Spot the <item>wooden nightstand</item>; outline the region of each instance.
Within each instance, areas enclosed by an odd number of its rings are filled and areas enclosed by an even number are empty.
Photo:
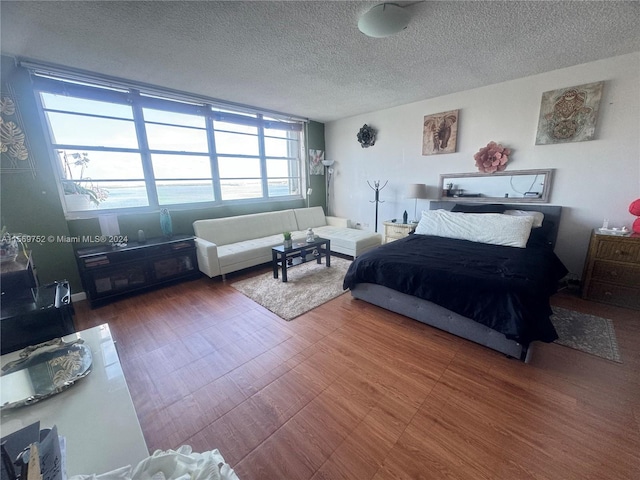
[[[591,238],[582,281],[582,298],[629,308],[640,309],[640,235],[619,236],[600,234],[594,229]]]
[[[413,223],[409,224],[397,223],[399,222],[384,221],[385,230],[384,241],[386,244],[395,240],[403,238],[409,235],[409,232],[416,228],[417,224]]]

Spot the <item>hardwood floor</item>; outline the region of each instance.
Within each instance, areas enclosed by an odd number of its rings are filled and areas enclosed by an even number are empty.
[[[226,282],[204,278],[150,292],[92,310],[83,302],[75,303],[79,330],[107,322],[116,340],[122,364],[150,452],[189,444],[198,452],[217,448],[242,480],[366,479],[640,479],[640,312],[583,301],[572,294],[556,294],[553,304],[613,319],[623,361],[622,365],[554,344],[535,344],[531,363],[525,364],[422,324],[351,298],[348,293],[288,323],[238,293],[228,283],[243,276],[235,275]]]

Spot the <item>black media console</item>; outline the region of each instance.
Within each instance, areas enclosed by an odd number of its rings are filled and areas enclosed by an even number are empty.
[[[197,263],[195,241],[193,236],[178,235],[169,238],[165,237],[152,238],[143,243],[139,242],[130,242],[125,246],[103,246],[77,249],[76,256],[85,292],[92,307],[138,291],[145,290],[163,284],[191,278],[197,278],[200,274]]]

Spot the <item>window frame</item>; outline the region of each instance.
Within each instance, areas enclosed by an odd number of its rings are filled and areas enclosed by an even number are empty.
[[[216,101],[207,102],[195,96],[190,100],[187,94],[175,96],[168,92],[133,88],[129,85],[103,85],[82,80],[71,80],[48,74],[37,74],[32,72],[33,89],[50,152],[62,205],[66,216],[76,218],[92,218],[105,214],[156,212],[163,208],[175,210],[188,210],[227,205],[255,203],[268,203],[303,199],[306,185],[306,153],[305,142],[306,120],[276,115],[247,107],[241,108]],[[140,206],[105,208],[86,210],[68,210],[64,197],[63,184],[66,176],[59,161],[59,150],[132,153],[140,155],[144,179],[131,180],[144,182],[148,205]],[[102,118],[124,120],[119,117],[81,112],[75,112],[45,107],[41,93],[47,93],[129,106],[132,110],[132,120],[136,134],[138,148],[133,148],[55,143],[52,129],[48,119],[48,111]],[[157,184],[164,182],[189,180],[184,178],[158,178],[154,175],[152,157],[154,155],[178,155],[208,157],[212,176],[196,180],[211,181],[213,200],[197,202],[165,204],[159,201]],[[219,159],[226,157],[246,157],[259,159],[261,195],[256,197],[223,199],[222,184],[226,178],[220,178]],[[149,147],[146,124],[199,129],[206,133],[208,152],[200,152],[153,149]],[[219,154],[216,149],[215,134],[217,130],[214,126],[216,121],[257,127],[258,155]],[[204,128],[154,121],[145,121],[143,109],[159,110],[163,112],[194,115],[204,119]],[[265,147],[265,130],[274,129],[295,133],[282,137],[287,143],[287,157],[266,156]],[[288,160],[288,176],[268,177],[267,162],[275,158]],[[297,192],[286,195],[269,196],[269,185],[272,180],[285,179],[290,190],[297,183]],[[126,181],[126,179],[98,179],[96,183],[111,181]],[[243,181],[250,178],[238,177]]]

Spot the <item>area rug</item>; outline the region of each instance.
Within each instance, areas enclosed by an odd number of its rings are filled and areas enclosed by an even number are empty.
[[[272,272],[232,283],[231,286],[285,320],[291,320],[329,301],[346,292],[342,288],[343,280],[351,261],[338,257],[331,257],[331,266],[326,268],[324,257],[320,266],[315,260],[292,267],[287,270],[288,281],[284,284],[280,274],[278,279],[274,279]]]
[[[283,283],[280,278],[274,280],[272,272],[261,274],[254,277],[232,283],[231,286],[285,320],[291,320],[347,292],[342,289],[342,282],[351,261],[338,257],[331,257],[331,268],[326,268],[324,262],[320,265],[313,261],[288,269],[288,282]],[[622,363],[613,324],[611,320],[554,306],[551,319],[559,336],[555,343],[616,362]]]
[[[616,362],[622,363],[613,324],[611,320],[554,306],[551,319],[560,338],[554,342],[562,345],[594,355]]]

